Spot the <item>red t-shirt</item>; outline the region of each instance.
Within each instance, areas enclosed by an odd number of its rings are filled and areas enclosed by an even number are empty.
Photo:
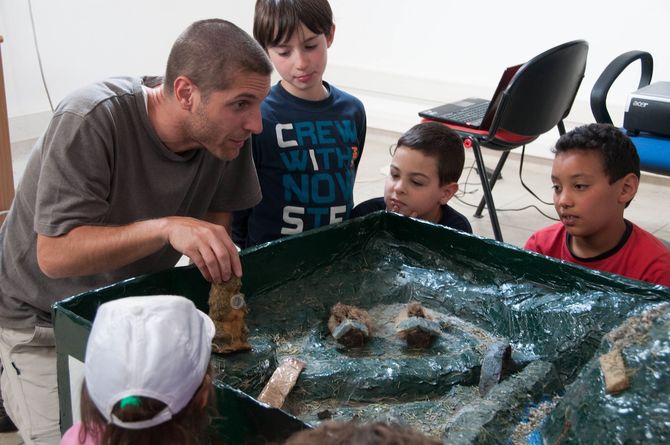
[[[631,278],[670,287],[670,250],[660,241],[650,233],[627,221],[631,229],[622,242],[611,251],[593,258],[580,258],[573,255],[568,248],[568,236],[565,227],[561,222],[535,232],[525,243],[524,248],[542,254],[598,270],[621,275]]]

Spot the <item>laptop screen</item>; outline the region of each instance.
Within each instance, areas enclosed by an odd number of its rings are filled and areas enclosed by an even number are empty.
[[[476,129],[487,130],[490,126],[500,101],[501,95],[515,74],[522,65],[520,64],[505,69],[500,78],[496,89],[490,100],[472,97],[455,102],[450,103],[419,112],[419,116],[429,119],[443,122],[449,124],[468,127]]]
[[[479,127],[483,129],[488,129],[490,126],[501,99],[501,95],[513,77],[522,65],[521,63],[517,65],[506,68],[501,77],[492,98],[486,113]]]

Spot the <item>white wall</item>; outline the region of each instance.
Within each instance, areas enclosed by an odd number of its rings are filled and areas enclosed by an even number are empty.
[[[670,57],[668,50],[670,27],[670,3],[664,0],[609,0],[548,2],[528,0],[506,1],[487,0],[471,1],[437,0],[391,1],[374,0],[331,0],[337,26],[335,41],[330,52],[326,79],[360,96],[365,101],[370,126],[401,132],[417,121],[417,111],[429,106],[471,95],[490,97],[501,72],[506,66],[522,62],[555,45],[574,39],[586,39],[590,45],[586,75],[567,124],[590,122],[592,118],[588,102],[591,87],[606,64],[623,51],[639,49],[651,52],[655,59],[654,80],[670,80]],[[81,0],[32,0],[35,25],[47,84],[54,105],[72,89],[108,75],[162,73],[169,49],[175,37],[193,20],[215,16],[228,19],[250,32],[254,0],[191,0],[187,2],[172,0],[117,1]],[[28,0],[0,0],[0,32],[6,40],[2,47],[12,141],[41,133],[49,106],[39,72],[28,9]],[[637,87],[639,66],[631,66],[615,84],[609,95],[610,111],[616,123],[621,123],[626,95]]]
[[[195,20],[217,16],[226,18],[250,32],[253,15],[253,2],[249,0],[191,0],[187,2],[171,0],[120,0],[112,1],[90,0],[32,0],[34,23],[46,81],[54,107],[69,91],[88,83],[111,75],[162,74],[171,45],[180,32]],[[11,140],[18,140],[35,137],[35,129],[39,135],[48,119],[50,107],[40,75],[30,20],[28,0],[0,0],[0,32],[5,41],[2,46]]]

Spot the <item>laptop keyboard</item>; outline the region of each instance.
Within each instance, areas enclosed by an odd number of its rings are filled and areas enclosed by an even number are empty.
[[[483,102],[481,103],[474,104],[464,107],[463,109],[445,113],[442,117],[451,121],[466,123],[474,125],[480,125],[488,106],[488,102]]]

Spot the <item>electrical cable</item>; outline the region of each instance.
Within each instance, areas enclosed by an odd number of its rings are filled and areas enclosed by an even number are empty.
[[[553,203],[551,202],[547,202],[543,200],[524,183],[522,175],[522,171],[524,162],[525,152],[525,143],[522,147],[522,151],[520,160],[519,169],[519,178],[522,185],[529,193],[542,203],[546,205],[553,205]]]
[[[464,182],[459,183],[459,191],[453,196],[461,203],[470,207],[477,208],[478,204],[470,203],[463,199],[465,195],[471,195],[479,192],[479,188],[468,192],[468,186],[482,185],[478,182],[470,182],[470,175],[475,169],[475,161],[473,161],[471,165],[466,169],[467,173]],[[531,204],[520,208],[496,208],[497,211],[504,212],[514,212],[521,211],[532,208],[545,217],[554,221],[560,221],[557,217],[550,216],[541,209],[535,205]],[[519,169],[519,177],[524,187],[531,195],[544,204],[549,205],[553,205],[553,203],[546,202],[539,198],[536,193],[531,190],[523,181],[522,177],[523,159],[525,148],[525,144],[522,149],[522,154]]]
[[[54,108],[46,81],[43,68],[42,61],[37,38],[32,6],[32,1],[28,0],[29,12],[34,43],[35,48],[36,52],[41,76],[43,84],[50,107],[51,111],[54,112]]]
[[[551,220],[558,221],[560,220],[555,217],[551,216],[547,214],[540,208],[533,204],[528,205],[520,208],[496,208],[496,212],[516,212],[526,210],[532,208],[545,217]],[[478,206],[477,204],[473,204],[468,202],[464,200],[460,197],[455,195],[455,198],[460,202],[465,205],[473,208],[477,208]]]
[[[468,172],[464,182],[462,191],[460,188],[460,183],[459,186],[459,191],[456,193],[461,195],[470,194],[474,193],[478,191],[477,189],[473,192],[467,192],[467,187],[470,183],[469,184],[469,179],[471,174],[474,169],[474,166],[476,161],[473,160],[472,164],[470,166],[467,170]]]

